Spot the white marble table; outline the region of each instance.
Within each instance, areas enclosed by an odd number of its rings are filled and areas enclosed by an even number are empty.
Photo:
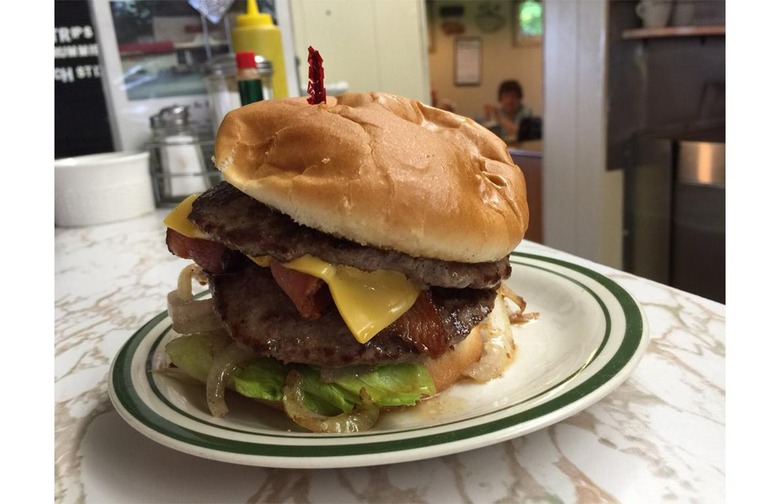
[[[639,301],[648,319],[651,339],[645,355],[629,379],[606,398],[564,421],[514,440],[458,454],[433,459],[382,466],[320,470],[273,469],[235,465],[198,458],[159,445],[134,430],[120,418],[107,397],[107,375],[110,363],[122,345],[140,326],[165,308],[165,298],[183,263],[166,251],[161,211],[135,220],[89,228],[55,229],[55,501],[60,502],[479,502],[723,502],[725,477],[725,306],[708,300],[526,241],[519,250],[561,258],[590,268],[615,280]]]

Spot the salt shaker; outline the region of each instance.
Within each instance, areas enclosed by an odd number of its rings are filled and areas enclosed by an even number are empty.
[[[175,204],[191,194],[205,191],[210,185],[205,161],[197,133],[189,121],[189,106],[174,105],[162,109],[158,114],[150,118],[153,135],[151,150],[156,163],[152,162],[153,178],[158,205]]]

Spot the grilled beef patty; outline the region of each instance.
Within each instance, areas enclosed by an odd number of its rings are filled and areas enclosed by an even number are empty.
[[[308,320],[301,317],[294,305],[274,280],[269,269],[260,267],[237,255],[226,273],[210,275],[210,284],[216,310],[224,322],[233,338],[252,348],[259,354],[275,358],[284,362],[299,362],[333,368],[356,364],[368,365],[419,360],[423,355],[411,341],[420,341],[419,336],[412,336],[409,332],[426,328],[426,320],[409,320],[401,324],[392,324],[363,345],[356,341],[333,305],[318,320]],[[495,289],[450,289],[433,287],[430,291],[430,297],[443,327],[447,347],[462,341],[474,326],[483,320],[491,311],[496,295]]]
[[[269,255],[282,262],[287,262],[298,257],[309,254],[332,263],[349,265],[365,271],[384,269],[399,271],[411,279],[425,285],[454,288],[472,288],[481,289],[495,287],[512,273],[508,257],[495,262],[464,263],[409,256],[403,253],[366,246],[330,235],[296,223],[290,217],[271,208],[246,195],[225,181],[207,191],[195,200],[189,219],[213,239],[250,256]]]

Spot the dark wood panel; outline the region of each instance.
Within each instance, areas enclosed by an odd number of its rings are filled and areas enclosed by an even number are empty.
[[[525,177],[527,190],[527,200],[529,208],[529,226],[524,239],[526,239],[543,244],[542,184],[542,158],[540,154],[530,153],[514,152],[510,151],[514,161],[521,169]]]

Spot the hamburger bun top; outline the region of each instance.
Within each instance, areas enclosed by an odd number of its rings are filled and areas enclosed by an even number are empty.
[[[215,163],[227,182],[261,202],[283,212],[301,224],[365,245],[396,250],[410,255],[470,263],[501,260],[523,239],[528,223],[525,180],[519,168],[514,164],[503,141],[473,120],[424,105],[418,101],[383,93],[350,93],[328,98],[326,103],[311,105],[303,98],[288,98],[257,102],[229,112],[219,127],[215,148]]]

